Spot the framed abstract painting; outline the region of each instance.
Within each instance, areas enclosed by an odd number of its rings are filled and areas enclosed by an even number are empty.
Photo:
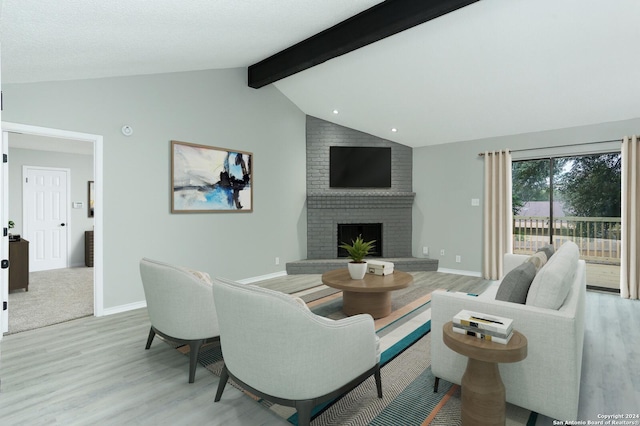
[[[172,213],[213,212],[252,212],[253,190],[252,162],[253,154],[249,152],[176,141],[171,141],[171,209]]]

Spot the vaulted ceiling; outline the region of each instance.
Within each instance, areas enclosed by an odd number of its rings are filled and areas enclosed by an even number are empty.
[[[307,114],[414,147],[607,122],[640,117],[640,57],[637,53],[640,42],[640,2],[633,0],[482,0],[272,83]],[[0,36],[3,84],[92,78],[227,68],[246,68],[378,4],[380,0],[182,0],[109,0],[2,0]]]

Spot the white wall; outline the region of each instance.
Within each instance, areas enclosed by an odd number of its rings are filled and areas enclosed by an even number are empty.
[[[68,210],[69,214],[69,266],[84,266],[84,232],[93,229],[93,218],[89,218],[87,209],[88,197],[88,181],[93,180],[93,156],[27,149],[9,148],[9,218],[14,221],[16,225],[12,233],[23,235],[22,210],[23,203],[22,194],[22,165],[61,168],[70,168],[70,194]],[[73,209],[70,204],[75,201],[82,201],[84,205],[83,209]]]
[[[484,173],[483,157],[478,156],[479,152],[504,149],[516,150],[540,147],[548,147],[618,139],[640,132],[640,118],[630,120],[493,138],[417,148],[413,151],[413,187],[416,194],[413,213],[413,255],[422,258],[422,247],[429,246],[429,258],[439,259],[439,267],[466,271],[481,272],[482,258],[483,183]],[[513,154],[513,159],[539,158],[545,155],[565,155],[620,151],[620,142],[518,152]],[[471,198],[480,198],[480,207],[471,207]],[[462,263],[455,263],[455,255],[461,255]],[[445,249],[445,256],[439,256],[440,249]]]
[[[96,134],[104,136],[104,304],[107,309],[144,300],[137,262],[144,256],[175,263],[233,279],[241,279],[283,271],[285,262],[306,258],[305,166],[305,115],[271,85],[256,91],[246,86],[246,69],[220,70],[45,83],[4,85],[4,121]],[[254,196],[252,213],[216,213],[170,214],[170,140],[176,140],[248,151],[254,154]],[[134,135],[126,138],[120,130],[125,123],[133,127]],[[280,257],[280,265],[275,265],[275,257]]]

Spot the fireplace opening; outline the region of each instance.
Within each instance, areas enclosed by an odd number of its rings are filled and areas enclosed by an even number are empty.
[[[371,223],[369,224],[338,224],[337,237],[337,245],[344,243],[351,244],[359,235],[365,241],[375,240],[374,247],[369,256],[378,257],[382,257],[382,223]],[[344,248],[337,247],[337,256],[340,258],[344,258],[348,257],[348,253]]]

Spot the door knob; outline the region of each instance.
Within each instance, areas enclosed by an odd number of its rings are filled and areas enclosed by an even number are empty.
[[[61,227],[62,225],[64,228],[65,224],[66,223],[61,223]]]

